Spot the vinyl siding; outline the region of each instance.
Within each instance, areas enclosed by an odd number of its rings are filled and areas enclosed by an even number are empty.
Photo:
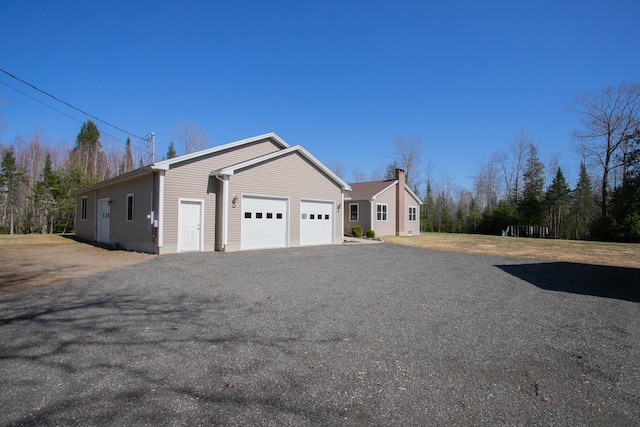
[[[345,201],[345,208],[343,216],[344,222],[344,230],[345,234],[351,234],[353,226],[359,225],[363,230],[363,235],[370,229],[372,229],[371,224],[371,202],[368,200],[355,200],[353,201]],[[350,204],[359,204],[358,211],[359,213],[357,222],[350,221]]]
[[[395,195],[397,184],[388,189],[378,196],[371,204],[373,229],[377,236],[387,236],[396,234],[396,208]],[[377,221],[377,211],[376,204],[387,204],[387,221]],[[365,234],[368,230],[364,230]]]
[[[218,241],[221,237],[219,232],[221,228],[216,214],[218,207],[217,196],[220,192],[220,182],[214,177],[209,176],[212,171],[277,151],[281,148],[274,143],[269,139],[215,153],[206,157],[201,157],[171,166],[170,170],[165,172],[164,197],[164,239],[161,253],[172,253],[177,252],[179,198],[204,200],[204,239],[203,246],[205,251],[211,251],[219,247]]]
[[[333,201],[336,207],[342,201],[341,189],[332,181],[314,166],[295,152],[238,172],[229,178],[228,246],[227,250],[238,250],[240,246],[241,234],[241,203],[243,194],[281,197],[289,199],[289,245],[293,247],[299,246],[300,234],[300,199],[309,199],[327,201]],[[334,211],[332,218],[334,222],[334,240],[337,244],[342,242],[342,233],[343,229],[342,220]],[[232,207],[231,197],[235,192],[237,196],[236,207]]]
[[[110,198],[110,243],[125,249],[155,253],[156,247],[147,217],[151,211],[151,192],[153,175],[149,173],[123,182],[105,186],[77,195],[76,216],[76,236],[85,240],[94,241],[96,233],[96,200]],[[127,194],[134,194],[134,217],[132,222],[126,222],[126,204]],[[81,209],[81,200],[84,195],[88,195],[87,218],[86,222],[80,219]]]
[[[86,241],[93,241],[95,238],[94,229],[95,231],[95,225],[96,205],[95,190],[76,195],[76,214],[75,229],[74,234],[79,238]],[[81,201],[85,195],[87,198],[87,216],[86,220],[81,220]]]
[[[405,230],[403,235],[411,235],[415,236],[420,234],[420,206],[418,202],[405,190],[405,213],[404,211],[405,219]],[[416,207],[416,221],[414,222],[409,221],[409,206]]]

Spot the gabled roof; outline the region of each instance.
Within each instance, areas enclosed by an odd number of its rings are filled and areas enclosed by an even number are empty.
[[[157,162],[152,165],[153,169],[164,170],[168,170],[171,165],[218,152],[244,145],[268,139],[270,139],[283,149],[291,147],[281,138],[276,133],[271,132],[268,133],[214,147],[200,151]]]
[[[319,169],[339,186],[342,190],[346,191],[351,190],[350,186],[324,165],[300,145],[295,145],[297,146],[290,147],[249,160],[217,170],[211,171],[210,176],[221,176],[225,175],[229,176],[234,175],[237,171],[262,163],[296,152]]]
[[[352,190],[345,194],[345,199],[360,200],[366,199],[367,200],[373,200],[380,194],[397,183],[397,180],[393,180],[389,181],[377,181],[363,182],[350,184]]]
[[[291,148],[288,144],[274,132],[270,132],[264,134],[217,146],[196,152],[157,162],[147,165],[135,170],[88,186],[75,191],[74,194],[80,193],[114,183],[128,180],[144,174],[150,173],[156,170],[169,170],[170,166],[182,162],[223,151],[229,149],[252,143],[270,139],[277,145],[284,149]]]
[[[352,190],[345,193],[345,200],[363,200],[374,201],[381,193],[398,184],[398,180],[388,180],[386,181],[375,181],[356,183],[349,184]],[[418,196],[405,184],[405,189],[421,206],[422,202]]]

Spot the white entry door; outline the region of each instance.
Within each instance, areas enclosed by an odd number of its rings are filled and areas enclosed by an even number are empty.
[[[100,242],[110,244],[110,210],[109,199],[100,199],[98,202],[97,216],[98,214],[97,223],[97,241]]]
[[[279,198],[252,196],[243,196],[241,202],[242,206],[241,213],[241,250],[268,248],[279,248],[288,246],[288,200]]]
[[[201,242],[202,236],[202,202],[198,201],[190,201],[180,200],[179,223],[179,245],[178,252],[197,251],[203,250]]]
[[[332,244],[334,240],[333,238],[334,232],[334,215],[333,202],[311,201],[301,200],[300,239],[300,245],[313,245]]]

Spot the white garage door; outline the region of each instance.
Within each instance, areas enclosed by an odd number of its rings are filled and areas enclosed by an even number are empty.
[[[300,238],[300,245],[309,245],[332,244],[333,240],[334,221],[333,202],[307,201],[302,200],[301,205]]]
[[[253,196],[243,196],[241,204],[242,208],[241,216],[241,250],[254,249],[288,247],[287,223],[288,200],[276,198]]]

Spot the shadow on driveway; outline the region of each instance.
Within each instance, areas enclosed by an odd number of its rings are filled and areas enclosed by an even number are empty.
[[[510,274],[545,290],[567,292],[577,294],[588,295],[636,302],[640,302],[640,269],[562,262],[542,263],[507,265],[497,265],[497,267]]]

